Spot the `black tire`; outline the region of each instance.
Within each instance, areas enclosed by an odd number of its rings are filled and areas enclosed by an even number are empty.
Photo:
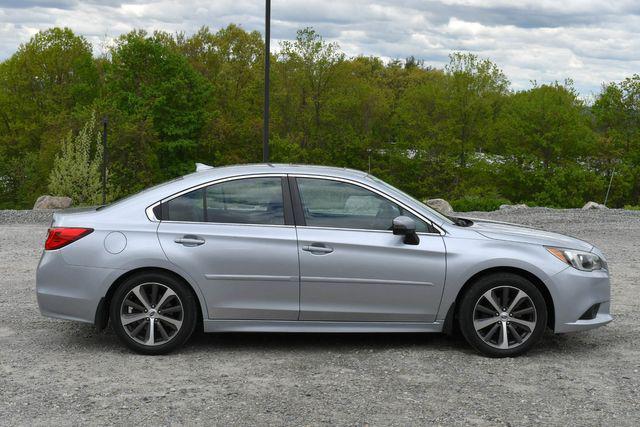
[[[504,272],[491,274],[480,278],[468,288],[462,298],[458,312],[459,325],[462,333],[468,343],[481,354],[491,357],[515,357],[525,353],[540,340],[544,333],[547,322],[547,307],[543,296],[537,287],[529,280],[517,274]],[[529,299],[520,298],[512,310],[502,305],[508,305],[523,295],[518,292],[523,291]],[[493,313],[487,313],[497,304],[501,311]],[[506,346],[504,348],[503,331],[506,331]],[[479,326],[488,325],[477,331],[475,326]],[[490,295],[491,301],[484,295]],[[529,325],[523,325],[525,320]]]
[[[171,275],[159,272],[147,272],[134,275],[123,282],[116,290],[111,300],[110,307],[110,316],[112,328],[120,340],[129,348],[137,353],[149,355],[159,355],[168,353],[184,345],[193,333],[197,323],[197,302],[187,284]],[[125,330],[121,316],[124,310],[133,310],[127,305],[122,306],[125,298],[131,299],[130,292],[139,286],[144,290],[153,285],[159,285],[155,297],[156,303],[163,298],[157,293],[166,292],[166,287],[176,294],[172,297],[173,307],[181,305],[182,309],[177,315],[176,319],[181,322],[180,326],[170,330],[171,336],[163,343],[163,338],[159,333],[159,329],[154,329],[154,337],[159,336],[158,343],[151,345],[145,345],[130,336],[131,329]],[[153,311],[156,318],[147,318],[137,322],[138,326],[141,322],[152,321],[167,324],[158,317],[162,311],[148,310]],[[152,304],[153,292],[144,292],[148,300],[147,303]],[[141,326],[141,334],[145,333],[149,337],[149,326]],[[145,316],[141,309],[132,314]],[[176,314],[169,315],[165,313],[163,317],[176,316]],[[169,326],[162,327],[163,331],[169,330]],[[142,308],[143,304],[137,304]],[[126,327],[135,329],[133,326]],[[124,312],[125,316],[130,314]]]

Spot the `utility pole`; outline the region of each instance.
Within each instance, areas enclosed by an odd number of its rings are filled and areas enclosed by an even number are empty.
[[[615,166],[612,170],[609,183],[606,194],[604,202],[605,207],[606,206],[608,201],[609,196],[613,178],[615,171]]]
[[[266,0],[265,11],[265,64],[264,68],[265,74],[264,112],[263,145],[263,162],[265,163],[269,162],[269,129],[270,107],[270,31],[271,9],[271,0]]]
[[[107,164],[108,160],[107,141],[107,131],[108,119],[106,115],[102,119],[103,128],[102,137],[103,150],[102,169],[102,205],[106,205],[107,177]]]

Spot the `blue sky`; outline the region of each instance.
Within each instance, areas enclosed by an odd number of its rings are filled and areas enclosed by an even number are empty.
[[[532,80],[543,83],[571,77],[584,98],[599,91],[602,82],[618,81],[640,71],[640,1],[542,0],[377,0],[373,1],[299,0],[272,0],[272,23],[273,49],[278,50],[278,41],[294,38],[297,29],[311,25],[328,40],[337,42],[348,55],[375,55],[387,58],[403,58],[412,55],[434,66],[442,66],[451,51],[468,51],[493,60],[502,68],[511,81],[514,89],[528,88]],[[234,22],[249,30],[263,30],[264,0],[192,0],[178,1],[156,0],[0,0],[0,59],[6,58],[39,30],[55,26],[67,26],[89,39],[98,54],[115,37],[134,28],[192,33],[205,24],[216,30]]]

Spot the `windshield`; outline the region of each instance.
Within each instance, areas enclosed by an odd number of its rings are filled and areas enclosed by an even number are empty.
[[[407,198],[408,198],[444,222],[450,224],[456,223],[449,217],[443,214],[423,203],[406,193],[396,188],[389,184],[374,176],[369,174],[368,177],[378,184],[393,192],[398,193]]]

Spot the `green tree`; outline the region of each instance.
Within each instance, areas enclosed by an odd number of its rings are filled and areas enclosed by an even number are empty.
[[[564,85],[558,83],[536,86],[529,90],[516,93],[507,99],[498,117],[496,128],[496,152],[504,157],[496,166],[502,173],[496,176],[496,182],[506,197],[515,202],[524,201],[542,205],[576,207],[588,200],[601,200],[603,182],[593,168],[596,138],[590,126],[590,116],[583,102],[569,83]]]
[[[418,197],[423,198],[430,196],[450,197],[459,173],[459,162],[458,147],[452,143],[448,111],[449,105],[447,86],[449,77],[441,71],[422,71],[422,76],[418,79],[414,77],[407,84],[397,102],[393,122],[392,144],[387,144],[387,149],[393,159],[389,167],[393,171],[391,180],[397,185],[403,187]],[[402,72],[406,74],[414,72],[410,69]]]
[[[619,83],[611,83],[604,85],[592,108],[596,126],[599,133],[599,140],[598,149],[600,156],[600,166],[612,180],[612,193],[610,198],[614,205],[621,206],[625,204],[640,204],[640,75],[636,74]]]
[[[366,170],[368,166],[368,157],[370,153],[388,148],[389,136],[393,102],[393,93],[384,83],[385,66],[379,58],[357,57],[347,61],[342,61],[336,65],[335,81],[325,104],[326,111],[323,115],[322,132],[324,156],[318,155],[323,163],[329,163],[341,166],[347,166]]]
[[[46,189],[49,170],[54,157],[59,150],[60,141],[69,128],[78,128],[90,113],[90,107],[98,93],[98,74],[92,55],[91,45],[82,37],[77,36],[68,28],[53,28],[36,34],[13,55],[0,64],[0,156],[2,165],[0,173],[9,176],[4,192],[0,191],[0,206],[27,207]]]
[[[479,59],[475,54],[453,53],[450,57],[450,63],[445,67],[445,71],[448,76],[446,88],[447,96],[447,121],[452,140],[459,148],[460,167],[464,167],[466,163],[467,152],[471,149],[482,150],[490,136],[487,131],[492,128],[489,124],[493,121],[500,99],[508,94],[509,82],[505,75],[494,63],[487,59]]]
[[[410,62],[403,72],[411,78],[405,78],[395,111],[394,122],[394,134],[401,157],[411,154],[412,159],[404,160],[412,166],[402,168],[412,170],[411,178],[404,172],[405,180],[422,189],[418,195],[424,197],[431,195],[448,196],[459,196],[473,186],[483,186],[477,181],[484,181],[492,187],[491,181],[484,180],[485,174],[479,174],[478,164],[469,153],[491,150],[493,122],[503,100],[509,96],[508,88],[509,82],[499,68],[489,60],[483,60],[472,54],[455,53],[450,56],[450,62],[444,70],[422,69]]]
[[[521,160],[530,159],[540,160],[545,168],[577,160],[589,156],[595,140],[594,135],[590,127],[590,119],[584,104],[571,86],[556,83],[549,85],[540,85],[526,91],[519,92],[508,98],[499,115],[499,122],[497,126],[497,152],[515,156]]]
[[[336,82],[337,65],[344,60],[344,54],[340,52],[337,44],[325,42],[321,36],[312,28],[308,27],[298,31],[295,41],[291,42],[286,41],[281,43],[280,58],[282,62],[281,73],[285,73],[282,80],[286,84],[282,86],[285,100],[296,100],[294,106],[297,111],[297,123],[288,127],[296,126],[301,132],[300,144],[304,149],[307,145],[318,146],[321,142],[321,131],[324,108],[329,94]]]
[[[177,50],[172,38],[163,33],[156,33],[150,36],[144,31],[134,31],[120,37],[110,52],[111,58],[105,69],[105,110],[109,113],[111,126],[119,131],[112,136],[111,165],[119,187],[138,190],[155,182],[167,179],[191,171],[199,146],[199,138],[204,122],[206,101],[210,92],[210,86]]]
[[[261,36],[257,31],[247,32],[233,24],[214,33],[205,27],[189,38],[179,37],[178,43],[180,51],[185,55],[192,67],[204,77],[212,88],[206,102],[204,122],[200,137],[201,146],[197,156],[202,162],[219,164],[261,161],[261,145],[256,143],[261,137],[263,79],[262,74],[263,52],[264,46]]]

